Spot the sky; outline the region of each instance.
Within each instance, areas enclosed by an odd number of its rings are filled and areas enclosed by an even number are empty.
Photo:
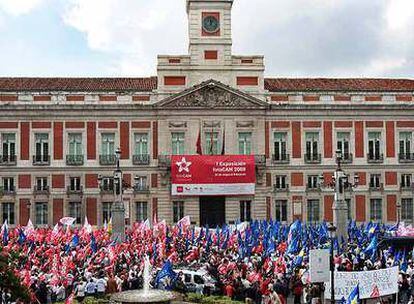
[[[92,76],[96,77],[139,76],[156,76],[156,55],[161,54],[186,54],[188,42],[185,0],[0,0],[0,76]],[[234,0],[232,24],[233,40],[233,54],[242,55],[265,55],[266,76],[277,77],[381,77],[414,78],[414,0]]]

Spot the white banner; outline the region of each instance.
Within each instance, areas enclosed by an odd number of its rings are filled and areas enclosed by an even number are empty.
[[[234,183],[235,184],[172,184],[172,196],[188,195],[192,195],[196,196],[201,195],[254,195],[255,191],[255,183],[242,183],[238,184]]]
[[[330,254],[329,249],[319,249],[317,250],[310,250],[309,264],[310,264],[309,270],[310,276],[310,282],[314,283],[315,282],[326,282],[330,280]]]
[[[360,299],[366,299],[398,293],[398,266],[390,268],[370,271],[350,272],[335,272],[335,279],[334,283],[335,289],[335,299],[340,301],[343,297],[346,299],[355,287],[359,283]],[[330,299],[331,290],[329,280],[325,285],[325,297]]]

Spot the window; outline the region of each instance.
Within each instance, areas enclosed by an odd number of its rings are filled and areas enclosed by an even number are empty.
[[[337,150],[340,150],[342,155],[343,160],[350,160],[350,133],[348,132],[338,132],[337,135]]]
[[[172,135],[172,154],[175,155],[182,155],[186,152],[184,152],[185,148],[184,142],[185,138],[185,133],[183,132],[173,132]]]
[[[182,201],[174,201],[173,204],[173,222],[176,223],[181,219],[184,217],[184,202]]]
[[[413,221],[413,199],[411,198],[404,198],[402,199],[401,200],[401,220],[405,222],[409,222],[412,223]]]
[[[114,190],[114,179],[111,177],[103,177],[101,183],[101,191],[109,192],[113,192]]]
[[[248,155],[252,154],[252,133],[250,132],[241,132],[238,134],[239,150],[239,154],[244,155]]]
[[[136,202],[136,221],[141,222],[145,221],[148,217],[148,206],[147,202],[141,201],[140,202]]]
[[[411,188],[412,184],[412,175],[410,174],[401,174],[401,188]]]
[[[8,224],[13,225],[15,224],[15,218],[14,203],[3,203],[2,206],[2,215],[3,223],[6,219]]]
[[[68,137],[69,145],[69,155],[75,156],[79,156],[83,155],[82,148],[82,134],[80,133],[69,133]]]
[[[73,191],[80,191],[81,189],[81,178],[79,177],[70,177],[70,190]]]
[[[81,208],[81,203],[79,202],[69,202],[69,216],[72,217],[76,219],[74,223],[77,224],[81,224],[81,213],[82,215]]]
[[[15,162],[16,160],[16,151],[15,134],[13,133],[4,133],[1,135],[2,145],[2,159],[0,162]]]
[[[352,220],[352,208],[351,199],[347,198],[349,199],[345,199],[345,201],[347,205],[347,212],[348,220]]]
[[[36,133],[35,136],[35,162],[48,162],[49,160],[49,135],[46,133]]]
[[[287,200],[276,200],[275,203],[275,220],[281,222],[287,222]]]
[[[371,174],[370,177],[370,183],[369,185],[371,189],[380,189],[381,187],[381,175],[379,174]]]
[[[135,133],[135,147],[134,154],[137,155],[147,155],[148,153],[148,134],[146,133]]]
[[[315,224],[319,222],[320,220],[320,211],[319,200],[317,199],[309,199],[307,202],[307,217],[308,223],[313,224]]]
[[[369,132],[368,135],[368,159],[371,160],[380,160],[382,159],[381,148],[381,132]]]
[[[411,150],[412,140],[412,133],[410,132],[400,132],[399,135],[399,159],[402,160],[409,160],[413,159]]]
[[[37,178],[36,179],[36,183],[35,187],[37,191],[44,191],[48,190],[48,182],[47,177],[39,177]]]
[[[47,225],[48,223],[48,203],[46,202],[37,202],[35,205],[35,214],[36,224],[39,225]]]
[[[113,133],[102,133],[101,137],[102,141],[101,145],[102,153],[100,154],[107,156],[111,156],[115,155],[115,134]]]
[[[318,144],[319,146],[319,133],[317,132],[306,132],[305,139],[306,137],[306,152],[305,156],[307,161],[318,161],[320,160],[319,153]]]
[[[382,219],[382,200],[380,199],[371,199],[370,202],[370,214],[371,218],[369,218],[373,221],[381,221]]]
[[[274,135],[274,160],[277,161],[286,161],[287,159],[287,143],[286,145],[287,139],[287,133],[285,132],[275,132]]]
[[[137,191],[142,191],[147,190],[148,187],[147,182],[147,176],[136,176],[135,178],[135,182],[134,189]]]
[[[6,192],[14,192],[15,190],[14,182],[14,178],[12,177],[4,177],[3,180],[3,191]]]
[[[284,175],[277,175],[275,178],[275,188],[276,190],[280,190],[287,189],[288,186],[286,181],[287,177]]]
[[[240,221],[243,222],[250,222],[251,220],[251,201],[249,200],[242,200],[244,201],[240,201]]]
[[[102,222],[104,223],[106,222],[107,224],[110,220],[112,216],[112,202],[103,202],[102,205]]]
[[[210,155],[215,155],[219,154],[219,136],[218,132],[206,132],[205,135],[205,154]]]
[[[200,275],[194,275],[194,280],[195,284],[205,284],[205,283],[203,279]]]
[[[309,175],[307,179],[307,189],[319,189],[319,187],[318,176],[316,175]]]

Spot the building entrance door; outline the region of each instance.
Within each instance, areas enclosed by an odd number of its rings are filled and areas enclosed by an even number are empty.
[[[207,226],[215,228],[217,226],[222,226],[225,222],[225,196],[202,196],[199,198],[200,220],[201,226]]]

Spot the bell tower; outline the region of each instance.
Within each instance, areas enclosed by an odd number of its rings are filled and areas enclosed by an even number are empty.
[[[209,65],[213,63],[224,65],[231,65],[232,47],[231,22],[231,11],[234,0],[187,0],[188,29],[189,33],[189,53],[191,60],[191,64],[198,65]]]

